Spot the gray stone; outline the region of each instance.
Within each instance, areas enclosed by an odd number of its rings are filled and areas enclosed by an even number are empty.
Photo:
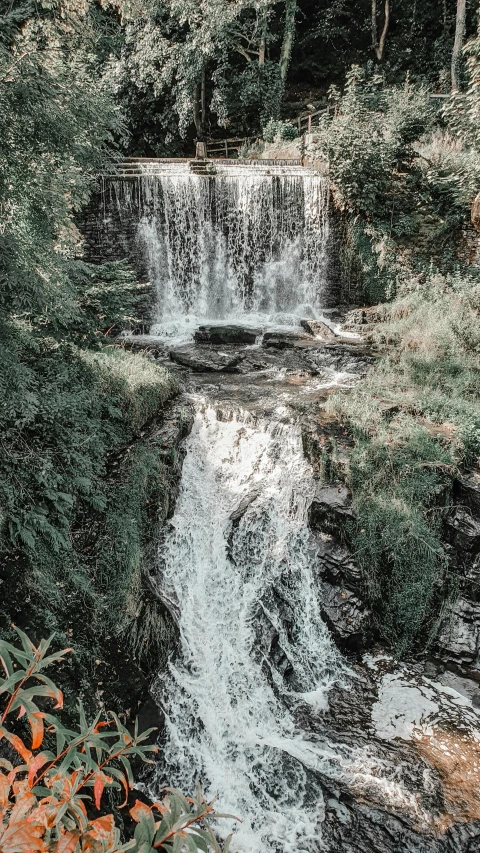
[[[447,526],[454,532],[454,545],[466,551],[476,553],[480,548],[480,522],[474,517],[468,508],[457,507],[449,513],[446,522]]]
[[[353,309],[346,314],[344,320],[344,325],[347,327],[369,324],[384,320],[386,315],[386,309],[382,306],[370,306]]]
[[[330,325],[323,321],[314,319],[302,319],[300,323],[303,329],[310,335],[324,339],[333,339],[337,337],[337,333],[330,327]]]
[[[478,658],[480,647],[480,604],[469,601],[460,597],[454,604],[447,615],[439,636],[438,643],[441,654],[458,665],[476,669],[479,663]]]
[[[329,484],[319,485],[316,490],[315,495],[309,510],[309,524],[313,531],[330,534],[345,538],[345,525],[355,517],[351,505],[351,493],[344,483],[335,482]]]
[[[236,509],[231,513],[229,517],[233,524],[237,524],[243,516],[251,504],[255,501],[258,496],[259,492],[258,490],[253,490],[242,499]]]
[[[368,641],[371,631],[371,613],[362,600],[357,597],[352,591],[334,586],[323,582],[321,586],[320,608],[322,617],[328,626],[337,644],[341,649],[358,652],[363,650]]]
[[[436,665],[433,661],[427,660],[424,666],[424,674],[427,678],[432,679],[437,679],[438,669]]]
[[[453,492],[455,503],[460,504],[470,509],[474,517],[480,518],[480,474],[474,473],[469,475],[459,476],[455,479]]]
[[[263,335],[262,344],[265,347],[272,347],[279,349],[293,348],[299,346],[304,346],[312,343],[311,337],[299,333],[287,331],[278,332],[270,331],[272,332],[267,332]]]
[[[480,593],[480,557],[477,557],[472,564],[468,566],[465,576],[466,580],[473,586],[476,593],[478,596]]]
[[[205,325],[200,327],[194,334],[194,338],[197,343],[224,344],[230,344],[234,345],[239,344],[254,344],[261,331],[260,329],[254,329],[233,325]]]
[[[360,569],[354,560],[350,550],[344,547],[329,536],[320,535],[316,537],[316,542],[318,550],[318,565],[319,573],[323,580],[327,581],[332,584],[341,586],[357,592],[361,591],[362,581],[362,574]]]
[[[195,372],[222,372],[239,373],[238,366],[244,356],[236,351],[228,352],[222,352],[207,348],[191,345],[181,348],[174,349],[169,351],[169,356],[171,360]]]

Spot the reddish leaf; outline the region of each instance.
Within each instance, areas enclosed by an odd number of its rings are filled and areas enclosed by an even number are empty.
[[[10,819],[9,825],[0,837],[1,848],[2,853],[47,853],[48,848],[43,840],[44,828],[27,824],[23,821],[21,825],[13,823]]]
[[[74,852],[81,834],[77,831],[69,831],[62,835],[53,849],[53,853],[74,853]]]
[[[2,737],[9,741],[15,750],[19,753],[26,763],[30,763],[32,759],[32,755],[31,751],[27,749],[20,737],[17,736],[11,733],[7,730],[4,727],[0,726],[0,741]]]
[[[43,742],[44,732],[44,725],[43,721],[44,715],[42,712],[36,712],[28,716],[28,718],[32,733],[32,742],[31,749],[33,750],[39,748]]]
[[[29,767],[28,778],[28,782],[30,786],[31,786],[36,775],[38,771],[48,760],[46,753],[40,753],[34,757]]]
[[[130,811],[130,814],[134,821],[138,823],[143,818],[141,817],[151,813],[150,807],[145,804],[137,799],[134,805]]]
[[[96,775],[94,785],[94,795],[95,805],[98,810],[100,809],[101,800],[102,796],[105,786],[105,778],[103,774],[100,773]]]
[[[6,808],[8,804],[11,786],[9,781],[6,775],[2,772],[0,772],[0,808]]]
[[[114,822],[114,818],[112,814],[108,814],[92,821],[90,833],[94,839],[109,838],[113,831],[115,826]]]

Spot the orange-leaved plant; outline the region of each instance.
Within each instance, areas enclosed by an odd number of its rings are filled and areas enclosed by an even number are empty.
[[[194,798],[187,798],[178,790],[168,788],[162,801],[148,805],[137,800],[130,813],[136,824],[133,838],[123,842],[112,813],[94,818],[87,813],[85,801],[92,800],[90,812],[100,809],[104,788],[124,789],[124,807],[134,782],[130,762],[133,755],[149,763],[148,753],[156,751],[156,747],[145,743],[153,729],[138,734],[137,722],[132,735],[122,724],[117,716],[110,712],[102,721],[100,713],[89,726],[79,702],[80,725],[78,731],[65,728],[56,716],[38,708],[38,699],[55,701],[54,711],[62,709],[63,694],[44,672],[48,666],[63,659],[70,649],[48,654],[51,639],[35,646],[23,632],[16,628],[21,641],[21,648],[0,639],[0,662],[5,676],[0,676],[0,853],[149,853],[160,850],[172,853],[227,852],[230,839],[221,847],[209,822],[210,817],[232,817],[215,813],[213,801],[208,803],[199,788]],[[23,737],[11,731],[10,719],[14,716],[27,719],[31,733],[28,747]],[[9,760],[1,755],[2,740],[10,743]],[[46,731],[54,748],[42,749]]]

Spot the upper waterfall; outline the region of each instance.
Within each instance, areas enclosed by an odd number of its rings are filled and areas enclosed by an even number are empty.
[[[186,164],[167,165],[129,179],[111,179],[106,182],[104,194],[105,217],[113,217],[123,230],[128,229],[155,291],[152,333],[169,338],[184,337],[200,323],[238,321],[255,325],[294,325],[300,316],[319,316],[324,306],[327,277],[328,207],[328,185],[326,179],[299,167],[222,166],[214,177],[200,177],[190,173]]]

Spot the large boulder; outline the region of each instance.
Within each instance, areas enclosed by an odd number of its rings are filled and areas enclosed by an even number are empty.
[[[468,507],[474,516],[480,519],[480,474],[476,473],[472,473],[468,475],[460,475],[456,477],[453,486],[453,493],[454,503],[463,507]]]
[[[477,672],[480,680],[480,604],[460,597],[454,604],[446,616],[438,640],[438,645],[442,659],[450,661],[463,671],[470,673]]]
[[[322,582],[320,596],[320,608],[322,617],[329,628],[337,644],[343,651],[362,652],[370,642],[372,637],[372,622],[371,613],[363,601],[350,590]]]
[[[328,340],[336,338],[337,334],[329,324],[321,320],[313,319],[307,318],[309,319],[302,319],[300,323],[303,329],[310,335]]]
[[[172,361],[195,372],[216,372],[239,373],[239,365],[244,355],[235,351],[224,352],[191,345],[184,347],[170,350],[169,356]]]
[[[310,336],[292,331],[270,331],[263,334],[262,345],[265,347],[272,347],[278,349],[292,348],[312,344],[312,340]]]
[[[254,344],[261,331],[260,329],[245,328],[245,327],[233,325],[202,325],[194,334],[194,338],[197,343],[207,343],[219,345],[232,344],[232,345],[243,344]]]
[[[350,589],[358,594],[362,592],[362,572],[356,563],[350,550],[342,545],[331,536],[322,534],[316,537],[318,568],[321,578],[331,584]]]

